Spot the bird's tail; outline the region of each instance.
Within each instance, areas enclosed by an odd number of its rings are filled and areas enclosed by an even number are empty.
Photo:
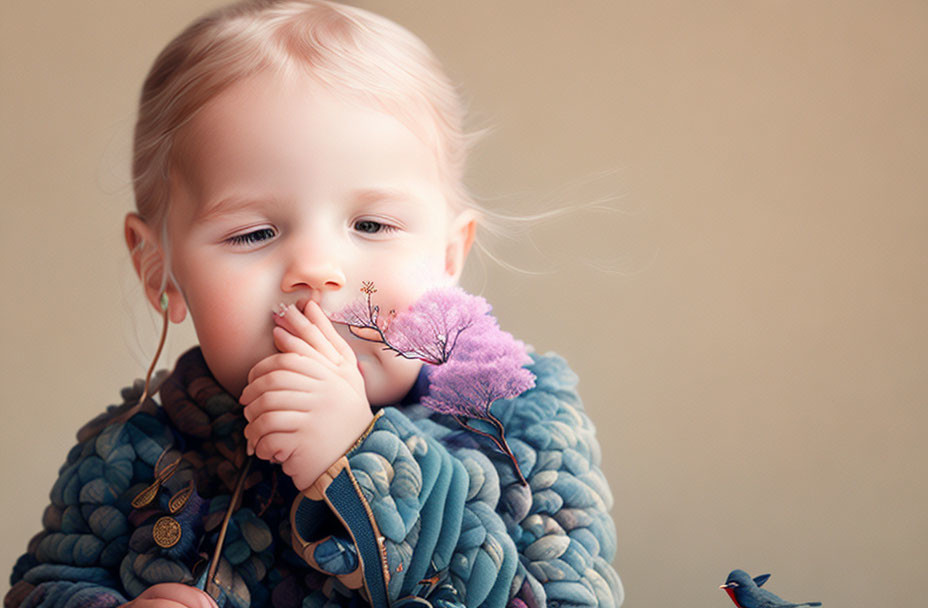
[[[822,602],[805,602],[807,603],[796,604],[790,605],[795,608],[814,607],[822,606]]]

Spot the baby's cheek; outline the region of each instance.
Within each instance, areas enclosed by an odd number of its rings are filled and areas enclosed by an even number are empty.
[[[415,383],[422,365],[421,361],[399,357],[394,357],[392,352],[387,352],[369,363],[370,379],[365,378],[365,385],[369,402],[374,405],[385,405],[399,402],[411,389]]]
[[[361,340],[353,334],[362,335],[366,338],[375,339],[379,339],[378,334],[373,330],[365,330],[355,327],[349,328],[349,326],[343,323],[333,323],[336,333],[344,340],[359,359],[361,355],[366,353],[372,343]]]
[[[357,358],[358,366],[364,385],[365,393],[369,403],[376,406],[395,403],[408,393],[418,376],[420,362],[395,356],[393,351],[385,350],[382,343],[365,341],[349,336],[345,338]],[[344,337],[348,330],[345,325],[336,325],[336,331]],[[356,328],[352,331],[360,331]]]
[[[233,310],[221,311],[214,309],[214,314],[194,321],[199,343],[211,372],[228,392],[237,395],[247,384],[248,373],[254,365],[263,359],[278,352],[273,339],[271,313],[267,314],[267,322],[255,321]]]
[[[402,276],[409,278],[409,289],[420,291],[441,284],[445,279],[444,270],[445,262],[443,249],[439,246],[418,253],[408,261],[408,267]]]

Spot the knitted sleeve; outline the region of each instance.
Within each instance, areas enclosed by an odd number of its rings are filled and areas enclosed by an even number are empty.
[[[614,500],[600,468],[601,454],[592,422],[585,413],[576,388],[577,378],[560,356],[550,353],[543,356],[533,355],[536,387],[514,400],[502,403],[494,411],[506,428],[509,446],[516,454],[529,485],[525,487],[513,482],[512,471],[497,464],[503,489],[498,510],[518,548],[521,562],[514,583],[518,596],[529,606],[620,606],[625,596],[621,582],[611,564],[616,554],[616,534],[613,521],[608,512]]]
[[[536,374],[536,387],[514,399],[494,403],[493,411],[507,427],[507,439],[530,485],[519,484],[510,462],[447,417],[384,408],[358,443],[294,503],[291,518],[295,549],[313,567],[336,578],[348,588],[360,589],[374,606],[568,606],[620,606],[622,599],[622,585],[609,563],[615,555],[615,531],[608,513],[612,499],[599,467],[600,455],[592,427],[573,388],[577,379],[556,354],[535,358],[529,369]],[[331,534],[332,513],[343,526],[345,534]]]
[[[144,587],[138,577],[144,575],[144,566],[153,566],[152,573],[158,569],[158,564],[126,564],[127,555],[131,555],[131,534],[138,529],[131,520],[131,498],[145,480],[150,482],[156,461],[171,441],[170,433],[163,424],[146,414],[137,414],[128,421],[105,426],[105,422],[131,405],[127,402],[110,410],[91,423],[97,429],[71,449],[50,494],[51,504],[46,508],[42,520],[43,529],[30,542],[28,550],[17,562],[11,576],[11,588],[5,599],[5,606],[70,608],[75,607],[107,608],[122,604]],[[138,398],[139,386],[123,390],[124,399]],[[139,588],[135,593],[127,593],[127,588],[134,585]]]

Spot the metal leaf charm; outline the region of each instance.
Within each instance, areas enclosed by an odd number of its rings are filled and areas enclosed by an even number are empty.
[[[184,508],[193,492],[194,484],[193,480],[190,480],[185,488],[181,490],[171,497],[168,503],[168,509],[171,514],[176,514]]]
[[[157,495],[161,485],[161,481],[157,480],[133,498],[131,502],[131,507],[138,509],[145,507],[153,501]]]

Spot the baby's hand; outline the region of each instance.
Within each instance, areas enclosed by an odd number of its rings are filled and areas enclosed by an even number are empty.
[[[281,352],[264,358],[249,371],[248,382],[240,397],[246,419],[245,435],[250,449],[262,459],[278,462],[300,491],[307,489],[340,457],[346,452],[368,427],[373,418],[355,355],[315,302],[309,301],[302,314],[294,305],[288,307],[283,316],[275,315],[278,326],[273,329],[275,344]]]
[[[120,608],[217,608],[216,602],[207,594],[201,590],[179,583],[162,583],[151,586],[135,599],[121,606]]]

